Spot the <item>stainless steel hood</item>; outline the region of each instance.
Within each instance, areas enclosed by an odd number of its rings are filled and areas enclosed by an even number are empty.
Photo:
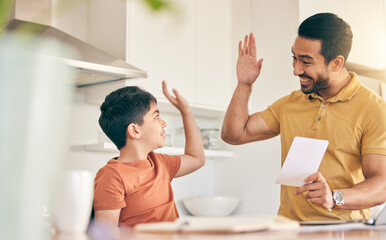
[[[93,46],[74,37],[58,29],[52,27],[52,0],[0,0],[13,2],[13,6],[8,18],[4,24],[5,28],[4,30],[8,32],[12,32],[16,29],[21,29],[24,31],[33,31],[33,37],[37,39],[53,39],[65,45],[69,45],[78,52],[77,56],[70,59],[65,56],[54,56],[60,58],[67,64],[77,69],[78,73],[76,84],[79,87],[97,84],[107,82],[135,78],[147,78],[146,72]]]

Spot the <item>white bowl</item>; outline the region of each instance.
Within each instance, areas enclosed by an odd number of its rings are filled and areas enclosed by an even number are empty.
[[[195,216],[208,217],[222,217],[230,215],[234,211],[238,205],[240,201],[238,198],[226,196],[218,196],[199,196],[187,198],[182,199],[183,204],[190,213]]]

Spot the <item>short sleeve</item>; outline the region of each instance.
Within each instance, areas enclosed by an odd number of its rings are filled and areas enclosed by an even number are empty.
[[[106,166],[99,170],[95,178],[94,183],[94,210],[109,210],[125,208],[126,204],[124,200],[125,194],[125,190],[123,182],[120,176],[117,171],[107,166]]]
[[[159,159],[162,163],[163,162],[168,171],[170,177],[170,181],[172,180],[177,173],[180,167],[181,163],[181,159],[179,155],[170,155],[164,154],[154,153],[155,157]]]
[[[375,154],[386,155],[386,103],[383,101],[381,101],[377,108],[371,109],[371,114],[368,115],[367,120],[365,126],[363,130],[362,145],[362,155],[367,154]]]
[[[278,106],[274,103],[266,109],[261,112],[263,118],[271,130],[276,133],[280,133],[280,121],[278,111],[279,113]]]

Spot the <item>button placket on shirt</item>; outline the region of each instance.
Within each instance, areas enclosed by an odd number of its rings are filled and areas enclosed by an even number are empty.
[[[325,117],[326,111],[328,104],[327,102],[323,101],[322,101],[318,112],[316,116],[315,117],[315,121],[313,125],[312,129],[314,129],[316,130],[320,128],[321,122],[322,122],[324,117]]]

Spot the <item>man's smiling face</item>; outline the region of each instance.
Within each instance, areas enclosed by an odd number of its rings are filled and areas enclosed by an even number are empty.
[[[321,54],[321,40],[315,40],[297,36],[292,49],[293,57],[293,61],[294,75],[299,76],[300,80],[301,90],[306,94],[308,94],[326,89],[329,87],[329,72],[328,67],[325,62],[325,58]]]

